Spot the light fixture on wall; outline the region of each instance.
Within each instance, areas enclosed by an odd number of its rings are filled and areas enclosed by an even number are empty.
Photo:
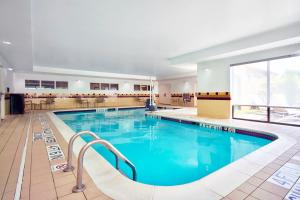
[[[8,71],[13,71],[13,68],[10,67],[6,69],[10,70]]]

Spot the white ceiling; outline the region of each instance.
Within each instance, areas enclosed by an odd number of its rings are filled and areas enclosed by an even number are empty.
[[[187,66],[172,66],[167,59],[183,54],[252,35],[300,21],[300,0],[187,0],[154,0],[150,1],[142,0],[33,0],[0,0],[0,41],[11,41],[11,45],[0,44],[0,55],[17,70],[32,70],[33,66],[39,66],[105,72],[120,73],[163,77],[174,76],[195,71],[195,67]]]

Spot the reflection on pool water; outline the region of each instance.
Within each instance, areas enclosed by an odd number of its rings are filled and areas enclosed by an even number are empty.
[[[102,138],[110,142],[135,165],[137,172],[137,181],[146,184],[166,186],[177,185],[191,182],[199,179],[238,159],[255,150],[271,142],[270,140],[244,135],[236,134],[200,127],[196,125],[184,124],[166,120],[162,120],[146,116],[144,109],[136,109],[134,110],[125,110],[105,112],[87,112],[85,111],[73,113],[57,113],[57,116],[67,124],[73,131],[78,132],[84,130],[89,130],[95,133]],[[92,147],[100,154],[115,167],[114,155],[100,145],[97,144]],[[131,178],[132,175],[130,168],[124,163],[120,162],[120,169]],[[86,141],[93,140],[90,136],[81,136]]]

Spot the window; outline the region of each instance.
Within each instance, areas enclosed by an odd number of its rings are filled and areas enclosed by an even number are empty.
[[[267,62],[258,62],[250,64],[240,65],[232,67],[232,72],[233,82],[232,87],[233,99],[233,104],[246,105],[267,105]]]
[[[68,82],[66,81],[56,81],[56,89],[68,89]]]
[[[135,84],[134,86],[134,90],[137,91],[150,91],[150,85],[141,85]]]
[[[53,88],[55,88],[55,85],[54,81],[43,81],[42,79],[41,84],[41,88],[55,89]]]
[[[119,85],[117,84],[110,84],[110,90],[119,90]]]
[[[148,85],[142,85],[140,86],[141,90],[142,91],[148,91]]]
[[[278,106],[293,107],[300,107],[300,56],[296,56],[298,57],[284,58],[285,59],[271,60],[270,63],[270,105]]]
[[[35,89],[40,87],[40,80],[25,80],[25,88],[35,88]]]
[[[109,84],[107,83],[101,83],[101,90],[109,90]]]
[[[231,67],[232,83],[233,118],[238,118],[263,121],[286,124],[300,125],[300,56],[290,56],[288,57],[275,59],[259,62],[249,64],[237,65]]]
[[[140,91],[140,85],[136,85],[135,83],[134,87],[134,91]]]
[[[90,90],[99,90],[100,88],[100,83],[90,83]]]

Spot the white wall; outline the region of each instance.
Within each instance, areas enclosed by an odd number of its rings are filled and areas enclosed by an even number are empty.
[[[240,63],[253,61],[265,59],[293,54],[300,53],[300,44],[297,44],[288,46],[259,52],[243,55],[207,62],[198,63],[197,79],[199,92],[225,92],[230,91],[230,65]]]
[[[160,83],[158,84],[159,98],[159,103],[164,104],[171,104],[171,84],[169,83]]]
[[[13,92],[16,93],[62,93],[68,94],[69,93],[130,93],[145,93],[145,91],[140,91],[138,92],[134,91],[134,84],[150,84],[150,81],[146,80],[137,80],[117,79],[105,78],[83,77],[77,76],[55,75],[48,74],[30,73],[32,74],[26,73],[14,73],[13,82],[14,88]],[[43,80],[64,81],[69,81],[69,86],[68,90],[60,89],[25,89],[25,79],[34,80]],[[119,83],[119,91],[108,91],[94,90],[90,90],[90,82],[101,83]],[[157,83],[158,82],[154,82],[155,85],[154,92],[158,94]]]
[[[195,76],[196,77],[178,78],[179,79],[162,80],[158,81],[158,84],[170,84],[171,86],[171,93],[192,93],[198,90],[197,89],[196,87],[197,85],[197,77]]]
[[[230,69],[227,64],[228,63],[207,63],[209,64],[202,65],[198,65],[198,92],[225,92],[230,91]]]
[[[5,69],[1,68],[1,64],[0,67],[0,123],[3,118],[4,120],[5,114],[5,107],[4,92],[4,70]]]

